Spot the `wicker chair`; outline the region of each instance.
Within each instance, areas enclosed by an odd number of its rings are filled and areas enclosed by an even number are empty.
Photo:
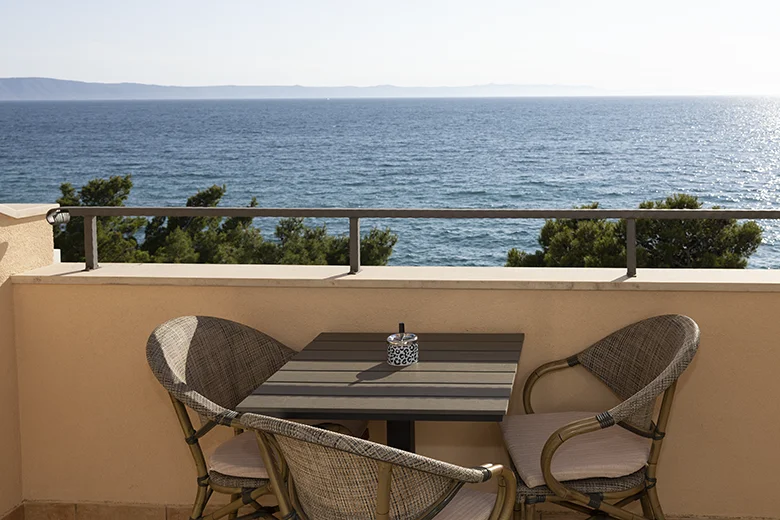
[[[507,417],[501,425],[506,445],[518,474],[516,517],[531,520],[535,517],[537,503],[548,501],[591,515],[600,515],[625,520],[665,520],[656,489],[656,470],[678,378],[692,361],[699,344],[699,328],[692,319],[679,315],[666,315],[646,319],[615,332],[574,356],[542,365],[530,375],[523,389],[523,402],[526,414]],[[538,379],[547,373],[581,365],[608,386],[623,401],[610,410],[599,413],[578,412],[534,414],[531,402],[531,392]],[[625,506],[637,500],[641,502],[642,516],[626,510]],[[653,419],[656,401],[662,393],[663,398],[655,423]]]
[[[439,520],[508,520],[512,517],[516,483],[514,474],[498,465],[489,464],[478,468],[465,468],[357,438],[280,419],[247,413],[239,420],[247,430],[254,430],[269,471],[273,489],[278,490],[277,497],[282,517],[309,520],[425,520],[435,518]],[[494,478],[498,481],[498,494],[463,488],[465,483],[480,483]]]
[[[196,465],[198,488],[191,518],[209,520],[228,516],[234,520],[240,507],[250,504],[258,511],[250,517],[270,517],[270,510],[262,507],[256,500],[262,495],[271,493],[269,478],[254,435],[242,432],[238,412],[233,410],[238,404],[291,358],[295,352],[267,335],[244,325],[220,318],[197,316],[185,316],[173,319],[159,326],[150,336],[146,349],[149,366],[158,380],[169,393],[177,416]],[[218,446],[207,462],[199,443],[200,439],[218,425],[232,427],[236,433],[234,437]],[[214,491],[232,495],[232,501],[207,516],[202,513]],[[353,421],[348,423],[329,423],[327,427],[346,433],[365,433],[366,422]],[[200,416],[202,426],[196,432],[185,406],[190,408]]]

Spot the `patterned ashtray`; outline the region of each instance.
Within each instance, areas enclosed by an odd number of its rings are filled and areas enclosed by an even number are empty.
[[[407,366],[417,362],[419,357],[418,338],[416,334],[408,333],[395,333],[387,337],[387,361],[389,365],[396,366]]]

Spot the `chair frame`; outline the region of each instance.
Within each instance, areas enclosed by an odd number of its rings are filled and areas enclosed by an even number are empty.
[[[572,422],[560,428],[550,436],[544,446],[541,457],[541,465],[546,485],[555,494],[544,498],[545,500],[594,517],[608,517],[620,520],[665,520],[665,516],[661,507],[656,488],[657,479],[656,474],[658,461],[667,426],[676,387],[676,380],[663,393],[662,403],[657,418],[648,431],[623,422],[615,422],[608,413]],[[620,426],[637,435],[653,439],[645,471],[645,480],[643,485],[617,492],[588,495],[567,487],[553,476],[551,468],[553,456],[563,443],[577,436],[616,426]],[[526,381],[523,390],[523,406],[526,414],[534,414],[531,402],[532,390],[540,378],[547,374],[580,365],[576,355],[565,359],[545,363],[532,372]],[[515,519],[534,520],[536,513],[536,502],[515,503]],[[642,517],[623,508],[625,506],[638,500],[642,504]]]
[[[297,497],[296,485],[273,433],[255,429],[244,423],[246,429],[254,431],[265,464],[268,469],[271,482],[271,488],[276,496],[279,506],[279,513],[286,519],[309,520]],[[513,471],[508,471],[501,465],[487,464],[477,468],[485,473],[483,482],[496,478],[498,487],[496,499],[489,520],[511,520],[513,513],[516,491],[516,478]],[[392,477],[393,469],[403,465],[374,458],[378,465],[378,476],[375,515],[375,520],[390,520],[390,512]],[[438,500],[421,513],[415,520],[430,520],[437,516],[450,502],[463,486],[465,482],[454,481]],[[246,419],[253,414],[248,414],[241,419]]]
[[[197,473],[197,492],[190,520],[216,520],[226,516],[231,520],[246,520],[258,518],[274,519],[272,514],[276,509],[263,506],[257,501],[262,495],[273,495],[271,488],[271,481],[267,484],[249,491],[239,488],[221,486],[211,481],[209,474],[208,465],[199,441],[203,437],[217,426],[227,426],[233,428],[234,434],[239,435],[244,431],[241,425],[236,419],[231,419],[229,424],[221,424],[209,419],[200,429],[195,430],[185,405],[175,397],[169,393],[175,411],[195,464]],[[214,492],[228,495],[232,498],[229,503],[206,515],[202,514]],[[256,512],[238,516],[239,509],[248,505],[254,508]]]
[[[171,362],[164,353],[167,345],[174,345],[181,341],[192,341],[192,338],[184,338],[180,336],[182,330],[192,329],[193,333],[201,327],[208,333],[224,336],[229,333],[244,333],[242,348],[247,349],[260,347],[287,348],[276,340],[248,326],[221,318],[205,316],[181,316],[167,321],[156,328],[147,341],[147,360],[152,371],[169,396],[196,468],[197,475],[196,479],[197,489],[190,520],[215,520],[226,517],[230,520],[247,520],[257,518],[273,519],[272,515],[277,509],[262,506],[257,500],[264,495],[271,495],[270,480],[258,479],[265,482],[258,487],[227,487],[213,482],[209,472],[208,465],[199,440],[218,426],[232,428],[234,435],[239,435],[243,431],[238,420],[238,412],[220,405],[191,386],[172,368]],[[231,501],[205,516],[204,511],[214,492],[230,495]],[[192,410],[201,417],[201,427],[197,431],[193,426],[188,410]],[[239,510],[245,506],[252,506],[256,511],[239,516]]]
[[[238,345],[245,349],[277,349],[285,359],[280,358],[279,367],[294,355],[293,351],[273,338],[253,328],[227,319],[207,316],[182,316],[168,321],[157,327],[147,342],[147,360],[155,376],[169,395],[181,428],[195,463],[197,474],[197,491],[190,520],[215,520],[227,516],[229,520],[247,520],[257,518],[272,518],[278,507],[264,507],[257,501],[262,495],[273,496],[270,479],[245,479],[234,477],[243,484],[242,480],[260,480],[266,483],[256,488],[246,487],[226,487],[213,482],[210,476],[208,465],[199,441],[216,426],[231,427],[235,435],[241,434],[243,429],[239,421],[240,415],[237,411],[224,407],[198,391],[176,374],[164,353],[165,348],[162,341],[172,335],[174,344],[181,340],[177,334],[181,327],[193,327],[193,332],[202,326],[214,333],[215,330],[224,337],[228,333],[241,333],[248,335]],[[207,515],[203,513],[214,491],[231,496],[231,501]],[[188,409],[201,416],[201,428],[196,430],[193,426]],[[319,426],[350,433],[342,424],[329,422]],[[239,510],[245,506],[252,506],[256,511],[239,516]],[[196,322],[193,326],[191,320]]]

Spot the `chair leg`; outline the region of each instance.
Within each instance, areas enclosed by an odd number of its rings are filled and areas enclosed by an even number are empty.
[[[665,516],[662,509],[658,496],[657,492],[657,488],[658,487],[654,486],[647,489],[647,494],[649,502],[652,508],[653,516],[654,520],[665,520]]]
[[[654,515],[651,503],[647,493],[644,493],[640,498],[641,507],[642,507],[643,516],[649,520],[655,520],[655,515]]]
[[[235,520],[238,516],[238,510],[233,512],[228,515],[228,520]],[[241,494],[232,494],[231,497],[231,502],[237,500],[241,498]]]
[[[208,488],[204,486],[199,486],[191,515],[191,520],[197,520],[201,518],[207,501],[209,497]]]
[[[525,503],[523,513],[524,513],[523,520],[536,520],[536,504],[529,504]]]
[[[513,520],[523,520],[523,504],[519,502],[515,502],[513,513]]]

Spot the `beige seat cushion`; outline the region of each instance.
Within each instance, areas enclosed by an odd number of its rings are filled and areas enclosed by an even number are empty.
[[[437,520],[488,520],[495,504],[496,494],[470,489],[472,488],[463,488],[458,493],[450,502],[435,518]]]
[[[246,478],[265,479],[269,478],[260,453],[254,433],[250,432],[245,432],[226,441],[217,447],[209,458],[209,470],[218,472],[224,475]],[[354,436],[361,436],[367,427],[367,421],[334,421],[334,423],[348,429]],[[314,426],[321,425],[328,426],[322,421],[300,421]]]
[[[558,449],[552,461],[551,468],[553,476],[560,481],[576,480],[599,477],[614,478],[625,476],[640,470],[646,465],[650,449],[650,441],[616,425],[606,429],[578,436],[566,442]],[[506,445],[520,477],[529,488],[545,485],[541,467],[541,455],[544,444],[557,429],[576,420],[595,416],[597,412],[565,412],[506,416],[501,425]]]
[[[246,478],[263,479],[269,478],[260,453],[255,434],[251,432],[245,432],[226,441],[218,446],[209,458],[209,470],[218,472],[224,475]]]

